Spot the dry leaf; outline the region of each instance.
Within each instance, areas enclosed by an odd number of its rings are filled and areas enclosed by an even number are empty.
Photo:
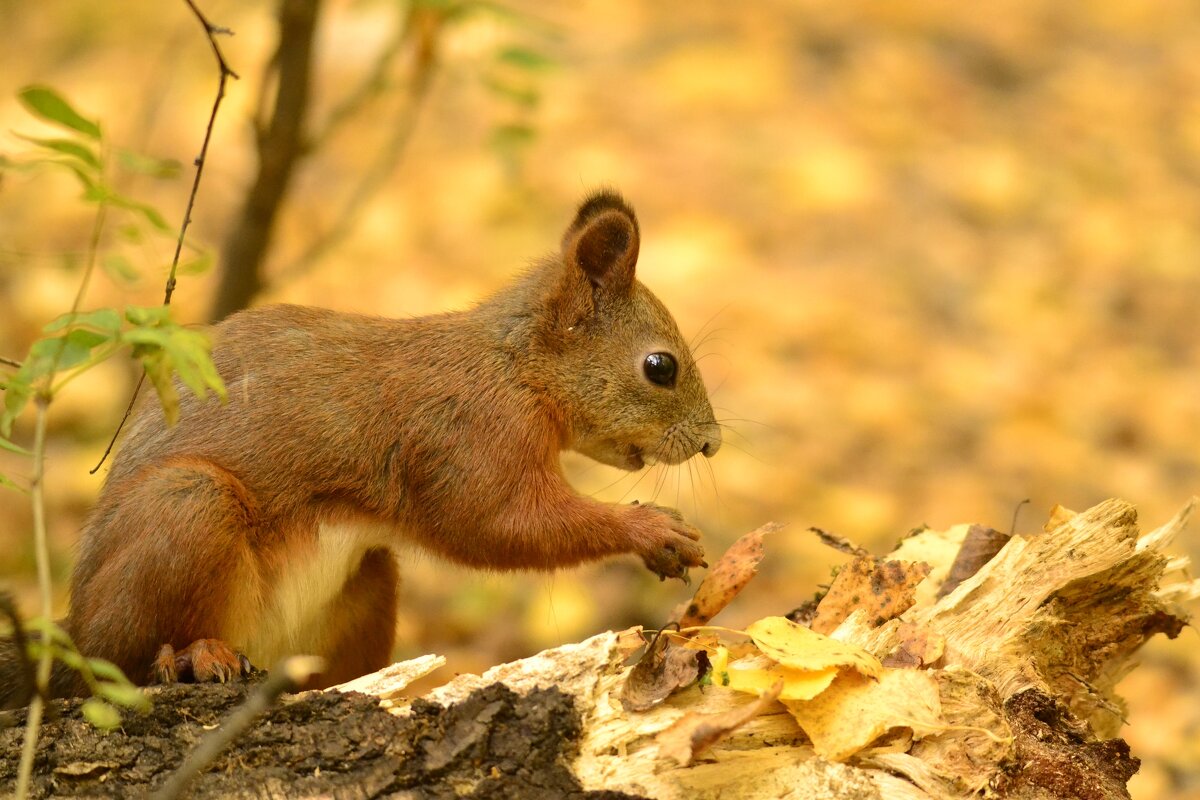
[[[621,696],[623,708],[630,711],[645,711],[663,701],[675,691],[691,684],[698,678],[700,653],[696,650],[684,648],[660,632],[627,677]]]
[[[781,686],[779,696],[783,699],[805,700],[810,699],[826,689],[838,674],[838,666],[817,670],[799,670],[783,666],[761,654],[745,657],[730,662],[728,648],[720,647],[711,658],[713,683],[737,691],[761,696],[777,686]]]
[[[809,531],[817,535],[820,540],[823,544],[848,555],[860,556],[861,555],[869,555],[869,551],[862,547],[854,544],[845,538],[816,527],[810,527]]]
[[[907,610],[914,602],[914,588],[929,574],[928,564],[897,561],[877,561],[869,556],[859,556],[840,570],[819,606],[811,627],[819,633],[830,633],[858,607],[866,610],[873,625],[877,626]]]
[[[939,599],[950,593],[962,582],[969,578],[996,555],[1010,539],[1010,535],[985,526],[971,525],[960,549],[945,580],[937,593]]]
[[[896,728],[910,728],[915,739],[945,730],[947,726],[942,719],[937,681],[931,672],[912,670],[883,670],[876,681],[853,672],[843,672],[830,687],[809,701],[784,701],[785,705],[812,741],[817,754],[829,760],[844,761],[865,748],[881,736]]]
[[[781,682],[771,687],[755,700],[742,706],[722,713],[705,715],[689,713],[656,736],[660,754],[673,759],[681,766],[689,765],[697,754],[721,740],[759,714],[779,697],[783,686]]]
[[[936,600],[936,593],[940,584],[944,582],[971,526],[963,524],[953,526],[945,530],[922,529],[904,538],[892,553],[888,554],[888,559],[912,562],[923,562],[930,565],[930,575],[917,586],[914,592],[914,605],[921,608],[931,606]]]
[[[897,635],[901,642],[883,661],[883,666],[890,668],[917,668],[935,663],[942,657],[945,647],[945,637],[939,634],[909,622],[902,622],[897,629]]]
[[[745,632],[762,652],[775,661],[792,669],[810,671],[822,671],[830,668],[849,667],[867,676],[875,676],[883,669],[877,658],[856,645],[835,640],[797,624],[783,617],[766,617],[748,626]]]
[[[783,527],[780,523],[770,522],[740,537],[722,556],[701,582],[692,600],[681,613],[677,612],[680,628],[687,628],[706,624],[734,598],[757,572],[757,567],[763,556],[763,540],[765,535],[777,531]]]

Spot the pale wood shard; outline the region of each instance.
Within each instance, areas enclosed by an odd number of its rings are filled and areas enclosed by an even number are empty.
[[[445,665],[446,658],[436,655],[425,655],[418,658],[392,664],[374,673],[331,687],[326,691],[357,692],[375,695],[381,699],[390,701],[402,694],[410,684]]]
[[[880,625],[863,607],[852,611],[830,636],[862,647],[881,659],[900,651],[902,660],[923,662],[924,668],[899,671],[930,682],[916,706],[909,683],[893,678],[904,698],[878,697],[879,704],[895,703],[911,720],[907,727],[884,722],[876,727],[883,735],[869,747],[822,745],[843,764],[820,757],[784,706],[715,686],[686,688],[645,712],[628,712],[619,701],[629,669],[624,662],[643,642],[637,630],[604,634],[490,670],[482,676],[461,676],[426,696],[444,705],[462,698],[475,688],[500,680],[519,692],[538,686],[556,686],[573,696],[584,721],[574,772],[586,789],[620,790],[661,799],[874,798],[968,798],[991,786],[1037,787],[1038,771],[1057,757],[1068,770],[1077,754],[1090,770],[1109,769],[1104,784],[1120,797],[1133,764],[1120,741],[1098,741],[1118,734],[1123,706],[1113,690],[1140,646],[1155,633],[1175,634],[1187,619],[1181,604],[1200,596],[1200,582],[1187,577],[1187,558],[1169,558],[1161,551],[1179,534],[1197,504],[1194,499],[1170,522],[1142,536],[1132,505],[1112,499],[1079,514],[1059,509],[1045,534],[1013,537],[994,557],[942,599],[935,597],[969,525],[946,532],[923,531],[905,540],[889,558],[930,563],[930,576],[917,588],[913,607]],[[678,763],[679,743],[660,735],[686,718],[737,720],[718,742]],[[405,712],[394,691],[381,680],[373,685]],[[1039,763],[1019,763],[1036,752]]]

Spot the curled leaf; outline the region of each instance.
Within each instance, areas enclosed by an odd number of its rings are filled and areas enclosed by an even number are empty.
[[[763,540],[766,535],[782,528],[781,523],[769,522],[739,538],[720,558],[704,577],[691,601],[679,617],[679,628],[687,628],[706,624],[734,598],[756,574],[758,565],[763,557]]]
[[[706,714],[688,713],[656,737],[661,755],[674,759],[681,766],[689,765],[696,756],[757,716],[779,697],[783,684],[779,682],[765,691],[756,699],[740,707],[716,714]]]
[[[644,711],[660,703],[677,690],[693,683],[699,677],[701,652],[693,649],[684,648],[660,632],[631,671],[622,690],[621,701],[624,708],[630,711]]]

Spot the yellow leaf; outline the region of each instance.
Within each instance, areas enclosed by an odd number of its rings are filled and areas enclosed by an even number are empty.
[[[751,656],[728,662],[729,650],[721,646],[710,659],[713,671],[713,683],[741,692],[762,696],[768,693],[778,684],[783,684],[778,697],[789,700],[808,700],[825,690],[838,674],[838,668],[834,667],[818,670],[798,670],[783,666],[763,656]]]
[[[827,689],[809,701],[785,701],[785,705],[812,741],[816,752],[822,757],[837,761],[844,761],[865,748],[882,735],[896,728],[910,728],[915,739],[948,729],[942,716],[937,681],[930,672],[917,670],[883,670],[876,681],[850,671],[842,674]]]
[[[783,666],[798,670],[819,671],[840,667],[849,667],[866,676],[877,676],[883,670],[879,660],[865,650],[855,645],[835,640],[792,622],[784,617],[767,617],[753,623],[745,631],[763,653]]]

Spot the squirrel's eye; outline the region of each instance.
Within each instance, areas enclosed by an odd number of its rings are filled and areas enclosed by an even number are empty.
[[[648,355],[645,359],[643,366],[644,372],[648,380],[655,384],[662,386],[673,386],[675,381],[677,368],[675,359],[670,353],[661,352]]]

